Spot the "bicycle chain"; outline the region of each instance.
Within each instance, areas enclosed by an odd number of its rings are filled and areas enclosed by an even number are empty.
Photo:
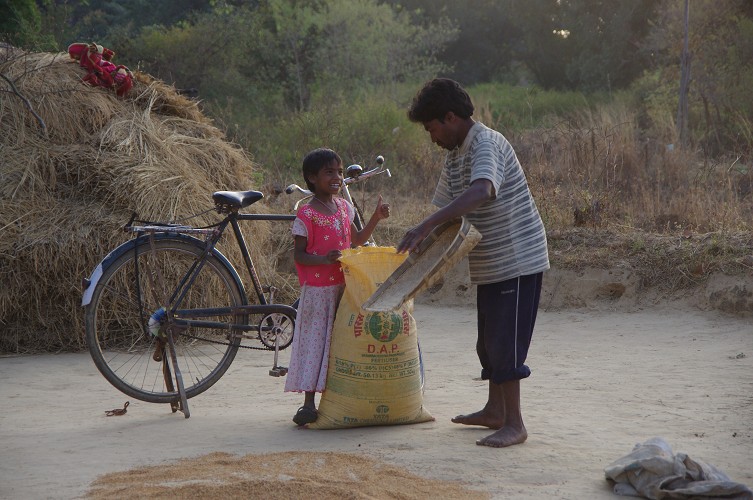
[[[187,337],[193,339],[197,340],[201,340],[205,342],[221,345],[231,346],[232,344],[229,342],[225,342],[214,340],[207,339],[185,333],[179,333],[178,335]],[[237,347],[254,350],[273,351],[275,348],[265,347],[259,347],[243,345],[239,343]]]

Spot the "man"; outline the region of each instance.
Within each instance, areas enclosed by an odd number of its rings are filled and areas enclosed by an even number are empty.
[[[469,255],[470,282],[477,285],[478,336],[476,349],[482,366],[481,377],[489,382],[487,403],[481,410],[452,418],[455,423],[488,427],[496,431],[477,441],[478,445],[502,447],[523,443],[527,438],[520,407],[520,380],[530,375],[530,370],[525,364],[538,308],[543,273],[549,266],[545,229],[528,187],[524,173],[511,145],[501,134],[472,119],[474,108],[469,95],[458,83],[449,79],[439,78],[427,82],[414,98],[408,116],[411,121],[422,124],[434,143],[449,151],[432,202],[440,208],[406,233],[397,248],[398,252],[414,251],[425,237],[439,224],[465,215],[483,237]]]

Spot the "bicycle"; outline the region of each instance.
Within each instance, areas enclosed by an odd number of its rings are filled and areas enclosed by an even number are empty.
[[[179,410],[190,417],[187,400],[207,390],[223,376],[234,360],[239,348],[274,350],[274,363],[269,375],[284,376],[288,368],[278,366],[278,352],[290,345],[293,340],[297,301],[291,305],[274,303],[275,286],[261,284],[250,252],[240,228],[240,221],[293,221],[295,214],[253,214],[240,212],[265,197],[259,191],[216,191],[212,196],[215,210],[225,217],[210,226],[199,227],[167,222],[138,221],[135,214],[123,229],[135,236],[112,250],[83,282],[82,305],[85,309],[85,333],[90,354],[99,371],[116,388],[127,395],[146,402],[170,404],[173,413]],[[216,248],[228,227],[232,229],[257,302],[251,303],[239,275],[230,260]],[[353,203],[348,186],[381,174],[392,175],[379,155],[376,167],[365,172],[359,164],[348,167],[341,195]],[[312,193],[292,183],[286,190],[289,194],[297,191],[307,195],[295,204],[295,208]],[[355,224],[360,231],[364,224],[362,212],[356,204]],[[245,340],[260,341],[262,346],[242,344]]]

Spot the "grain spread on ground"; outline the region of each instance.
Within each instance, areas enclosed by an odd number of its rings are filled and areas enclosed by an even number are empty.
[[[268,500],[298,498],[337,499],[389,499],[402,498],[423,499],[436,498],[465,500],[490,498],[487,493],[473,490],[455,482],[424,479],[402,468],[356,454],[329,452],[314,452],[292,451],[266,454],[238,456],[219,452],[163,465],[140,468],[101,475],[92,485],[87,497],[96,499],[133,498],[170,498],[193,499],[216,498],[264,498]]]

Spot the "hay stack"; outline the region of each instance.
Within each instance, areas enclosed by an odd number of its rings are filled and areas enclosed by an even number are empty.
[[[211,192],[222,189],[237,190],[254,189],[251,179],[254,165],[241,148],[227,142],[222,134],[201,112],[197,104],[178,94],[173,87],[138,73],[131,93],[122,100],[112,91],[86,86],[80,81],[85,72],[65,54],[25,53],[6,49],[0,52],[0,73],[13,82],[19,94],[15,94],[6,80],[0,78],[0,161],[0,352],[33,352],[71,350],[83,348],[83,311],[80,306],[82,281],[107,252],[130,237],[121,230],[134,210],[142,218],[174,220],[212,208]],[[217,219],[212,211],[189,223],[204,224]],[[29,110],[21,96],[25,97],[44,123],[44,128]],[[269,227],[253,234],[257,244],[264,239]]]

